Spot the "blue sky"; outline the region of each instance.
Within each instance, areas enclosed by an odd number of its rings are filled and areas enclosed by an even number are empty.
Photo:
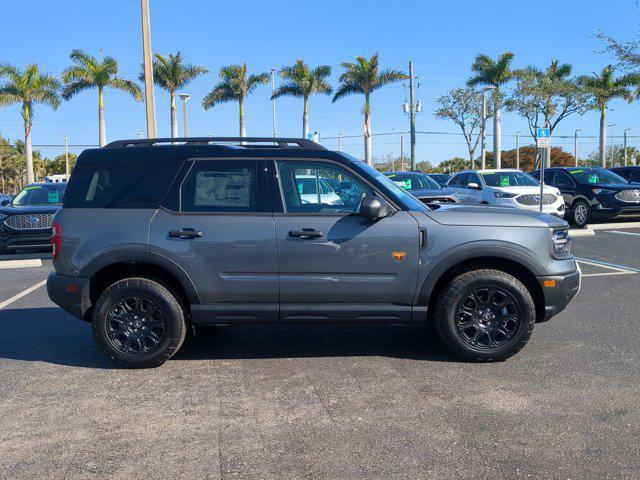
[[[222,105],[206,112],[200,107],[202,98],[214,86],[220,66],[246,61],[251,72],[262,72],[303,59],[310,65],[328,64],[333,67],[332,83],[336,86],[341,62],[380,52],[382,66],[407,70],[408,60],[413,60],[420,85],[417,95],[426,107],[417,119],[418,131],[457,132],[455,125],[434,117],[434,99],[455,87],[462,86],[470,74],[470,65],[478,52],[494,56],[508,49],[516,53],[515,66],[547,65],[552,57],[573,64],[575,74],[589,74],[613,60],[600,52],[602,43],[589,37],[600,29],[622,40],[633,37],[639,26],[638,8],[633,0],[508,2],[504,1],[420,1],[388,2],[351,0],[314,2],[284,1],[274,2],[238,1],[151,0],[153,51],[164,54],[182,51],[188,61],[204,65],[212,72],[196,80],[185,90],[194,97],[189,106],[190,135],[237,135],[237,104]],[[81,48],[97,56],[100,49],[119,60],[122,76],[136,80],[142,58],[139,0],[111,0],[107,2],[29,0],[29,35],[19,20],[0,23],[0,60],[21,66],[36,61],[43,70],[58,75],[69,62],[68,55],[73,48]],[[60,144],[62,132],[68,134],[72,144],[97,144],[97,92],[82,93],[53,112],[44,106],[37,109],[33,132],[34,144]],[[355,95],[332,104],[329,96],[315,96],[310,104],[311,131],[319,131],[322,138],[362,133],[361,97]],[[136,137],[145,127],[144,105],[117,91],[106,92],[107,140]],[[372,129],[374,133],[408,130],[408,120],[401,107],[409,93],[400,83],[375,92],[372,98]],[[456,156],[467,156],[462,137],[451,135],[418,135],[418,159],[435,163]],[[270,86],[260,87],[246,102],[248,135],[271,135]],[[302,101],[286,97],[277,102],[278,129],[281,136],[300,136]],[[639,105],[615,101],[607,123],[616,123],[616,136],[630,126],[640,137]],[[596,112],[567,119],[558,128],[556,135],[572,135],[575,128],[582,128],[584,136],[597,135],[598,119]],[[23,137],[19,108],[0,108],[0,134],[11,139]],[[168,94],[156,88],[158,135],[170,135]],[[515,130],[526,130],[525,120],[503,113],[503,148],[513,148]],[[381,157],[394,149],[391,136],[374,137],[374,156]],[[362,158],[362,139],[344,139],[343,150]],[[4,11],[24,11],[25,1],[4,0]],[[583,139],[580,151],[586,153],[596,148],[597,139]],[[555,139],[554,144],[572,150],[572,140]],[[60,153],[60,148],[41,148],[49,157]],[[326,140],[325,145],[336,148],[336,140]],[[399,152],[399,134],[395,140],[395,153]],[[632,145],[640,143],[640,138],[630,140]]]

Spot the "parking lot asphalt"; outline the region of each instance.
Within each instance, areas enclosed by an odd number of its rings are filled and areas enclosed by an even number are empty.
[[[537,325],[529,345],[515,357],[496,365],[458,362],[422,327],[269,326],[203,329],[186,342],[181,352],[164,366],[153,370],[131,371],[114,368],[95,348],[89,327],[51,304],[43,286],[12,302],[13,296],[45,279],[52,264],[46,259],[42,267],[0,270],[0,358],[0,478],[115,478],[119,479],[202,478],[416,478],[441,479],[526,478],[565,479],[636,479],[640,470],[640,351],[638,344],[640,273],[640,230],[624,230],[635,235],[598,232],[595,236],[574,239],[574,253],[585,260],[582,290],[566,311],[547,323]]]

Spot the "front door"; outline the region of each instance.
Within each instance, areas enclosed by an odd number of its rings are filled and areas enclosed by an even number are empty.
[[[420,239],[418,223],[408,211],[397,211],[391,216],[374,221],[361,217],[356,212],[363,195],[377,195],[375,189],[357,174],[340,164],[329,161],[305,160],[278,160],[271,166],[276,168],[278,181],[270,184],[276,189],[277,200],[282,202],[283,213],[274,213],[278,254],[281,321],[333,321],[404,322],[410,320],[412,302],[418,276]],[[347,191],[332,189],[330,185],[343,185],[349,181],[353,186]]]
[[[167,207],[159,210],[151,222],[150,231],[150,256],[172,263],[192,280],[201,304],[191,306],[194,322],[212,324],[263,321],[278,321],[277,256],[274,225],[266,181],[264,160],[246,159],[199,159],[186,164],[188,169],[172,188],[165,201]]]

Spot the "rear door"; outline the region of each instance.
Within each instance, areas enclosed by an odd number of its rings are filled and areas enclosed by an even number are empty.
[[[372,221],[356,214],[361,196],[378,194],[374,187],[344,165],[326,160],[277,160],[269,166],[274,170],[272,186],[274,208],[283,211],[274,214],[278,254],[281,321],[330,321],[405,322],[410,320],[412,301],[416,286],[419,260],[420,236],[417,222],[409,212],[397,211],[390,217]],[[348,195],[337,192],[333,195],[319,193],[312,199],[301,184],[310,178],[319,185],[327,178],[354,184]]]
[[[189,160],[165,200],[164,208],[160,209],[151,222],[150,233],[151,256],[171,262],[191,278],[201,304],[192,306],[193,319],[200,323],[227,323],[247,321],[277,321],[278,293],[275,231],[266,182],[264,159],[204,159]]]
[[[574,181],[569,174],[562,170],[558,170],[554,172],[555,174],[550,180],[550,184],[555,187],[559,189],[563,196],[566,205],[571,205],[576,194],[576,185]],[[546,172],[544,177],[547,177]]]

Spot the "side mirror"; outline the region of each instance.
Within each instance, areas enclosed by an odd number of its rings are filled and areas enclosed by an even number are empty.
[[[481,190],[481,188],[479,184],[474,182],[470,182],[469,184],[468,182],[467,188],[477,190]]]
[[[358,213],[359,215],[373,220],[389,216],[393,210],[391,206],[382,198],[374,196],[364,196],[359,206]]]
[[[5,206],[9,205],[11,202],[12,201],[8,199],[4,199],[0,202],[0,206],[4,207]]]

